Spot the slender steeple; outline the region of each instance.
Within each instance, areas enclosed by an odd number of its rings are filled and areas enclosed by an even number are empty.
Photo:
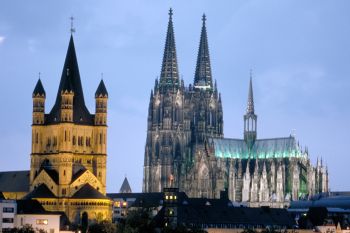
[[[196,70],[195,72],[194,85],[195,88],[206,89],[212,89],[213,85],[212,80],[212,76],[210,62],[209,50],[206,26],[206,18],[205,14],[203,14],[202,21],[202,27],[200,41],[197,59]]]
[[[252,89],[252,71],[250,74],[250,79],[248,95],[248,99],[246,113],[244,116],[244,138],[249,150],[250,152],[255,142],[257,135],[257,115],[255,115],[254,110],[253,87]],[[254,156],[252,153],[250,156]]]
[[[168,89],[173,90],[178,88],[180,84],[179,78],[178,67],[175,42],[174,31],[172,17],[173,13],[171,8],[170,7],[169,14],[169,19],[165,45],[162,66],[161,71],[160,82],[160,86],[161,90],[165,90]]]
[[[252,79],[252,73],[250,76],[249,90],[248,93],[248,99],[246,113],[249,114],[254,114],[254,100],[253,96]]]
[[[63,69],[59,86],[55,103],[48,117],[48,123],[56,123],[60,121],[60,113],[59,113],[62,100],[61,95],[64,91],[70,91],[74,93],[73,108],[73,122],[81,124],[93,124],[93,119],[87,108],[85,104],[82,86],[80,76],[77,58],[74,44],[73,35],[71,35],[67,52]]]

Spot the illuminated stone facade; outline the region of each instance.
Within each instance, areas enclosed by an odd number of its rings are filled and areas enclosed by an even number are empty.
[[[254,106],[252,80],[250,80],[247,109],[244,118],[244,139],[232,139],[224,138],[223,131],[223,112],[221,98],[216,85],[212,80],[205,16],[204,15],[194,80],[193,86],[185,87],[183,80],[179,79],[172,15],[170,10],[165,47],[160,79],[156,79],[154,88],[151,92],[148,116],[148,127],[145,151],[143,192],[160,192],[167,187],[177,187],[192,197],[203,197],[218,198],[221,191],[226,189],[232,201],[242,201],[249,202],[251,206],[267,205],[281,207],[293,200],[320,192],[328,191],[328,178],[327,169],[318,161],[316,168],[311,165],[307,150],[301,148],[293,135],[284,138],[262,139],[257,139],[257,117],[254,112]]]
[[[71,36],[59,87],[55,103],[51,111],[46,115],[45,110],[45,102],[46,94],[40,79],[38,81],[33,93],[33,110],[31,162],[29,184],[30,182],[30,192],[25,198],[37,199],[47,211],[64,211],[72,223],[81,224],[82,215],[91,221],[98,220],[111,219],[111,201],[105,196],[106,192],[107,126],[107,104],[108,94],[102,79],[95,94],[96,108],[95,114],[91,114],[85,105],[83,91],[81,83],[77,59],[74,46],[73,37]]]

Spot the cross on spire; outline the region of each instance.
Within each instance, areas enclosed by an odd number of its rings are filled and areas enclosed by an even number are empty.
[[[70,31],[72,35],[75,31],[74,24],[73,23],[75,18],[72,16],[69,18],[71,21],[71,26]]]
[[[41,72],[38,73],[39,79],[41,78]]]
[[[203,13],[202,18],[203,23],[205,23],[206,19],[206,15],[204,14]]]
[[[173,11],[171,7],[169,10],[169,18],[172,19]]]

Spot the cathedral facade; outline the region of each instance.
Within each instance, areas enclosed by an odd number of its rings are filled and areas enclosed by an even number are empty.
[[[219,198],[220,192],[226,190],[230,199],[239,202],[248,202],[250,206],[270,205],[276,207],[282,207],[290,201],[305,198],[316,193],[328,191],[328,170],[320,161],[314,167],[310,161],[308,151],[301,147],[294,136],[266,139],[257,139],[257,116],[254,110],[252,78],[249,84],[247,109],[243,118],[244,122],[244,139],[238,139],[224,138],[223,127],[223,110],[221,97],[216,84],[213,80],[211,70],[205,14],[203,17],[199,48],[193,84],[185,86],[184,81],[179,78],[172,14],[170,9],[167,33],[160,78],[155,80],[155,88],[151,91],[147,123],[147,136],[145,149],[144,164],[143,192],[160,192],[167,187],[177,187],[192,197],[198,197]]]
[[[40,78],[38,81],[33,92],[32,143],[29,182],[29,192],[25,198],[38,200],[47,211],[64,211],[71,223],[80,224],[84,221],[111,220],[111,200],[105,196],[106,192],[106,162],[107,156],[106,152],[107,140],[107,107],[108,93],[102,79],[97,89],[95,95],[96,111],[91,115],[85,104],[83,92],[73,38],[71,36],[58,90],[56,100],[50,112],[45,114],[45,104],[46,94]]]

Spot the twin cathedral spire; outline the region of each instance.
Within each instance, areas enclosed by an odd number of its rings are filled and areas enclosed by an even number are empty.
[[[159,86],[161,90],[177,90],[181,86],[181,82],[179,78],[179,74],[177,58],[175,38],[174,32],[173,19],[173,12],[170,7],[169,14],[169,18],[164,51],[161,72]],[[202,27],[196,67],[194,81],[194,89],[206,89],[213,90],[213,84],[211,71],[209,51],[207,34],[206,25],[206,17],[203,13],[202,20]]]

